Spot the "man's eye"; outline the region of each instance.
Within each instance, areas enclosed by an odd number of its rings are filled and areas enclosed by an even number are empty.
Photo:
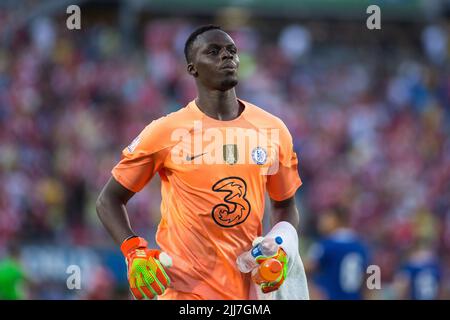
[[[213,54],[214,55],[218,54],[218,50],[216,49],[212,49],[214,50],[211,50],[207,53],[209,54]]]

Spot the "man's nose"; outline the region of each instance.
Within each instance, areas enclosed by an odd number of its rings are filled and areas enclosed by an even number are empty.
[[[225,48],[223,48],[221,54],[221,58],[224,59],[229,59],[233,58],[233,55]]]

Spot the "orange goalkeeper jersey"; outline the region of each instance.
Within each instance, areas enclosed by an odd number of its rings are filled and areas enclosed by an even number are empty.
[[[262,223],[264,212],[264,197],[266,190],[272,199],[280,201],[293,196],[301,183],[297,169],[297,158],[293,148],[292,138],[287,128],[280,119],[245,101],[239,100],[245,107],[238,118],[228,121],[220,121],[205,115],[193,101],[183,108],[150,123],[128,147],[123,150],[121,160],[112,170],[113,177],[125,187],[134,192],[139,192],[158,171],[161,178],[161,219],[156,235],[156,240],[161,249],[173,258],[173,265],[167,272],[173,284],[160,299],[176,299],[180,297],[206,299],[249,299],[250,276],[243,274],[238,270],[235,262],[238,255],[251,247],[252,241],[262,233]]]

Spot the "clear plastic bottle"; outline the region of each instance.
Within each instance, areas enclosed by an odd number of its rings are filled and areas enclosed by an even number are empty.
[[[256,259],[259,256],[272,256],[276,254],[280,245],[281,245],[283,241],[281,237],[277,236],[276,238],[264,238],[259,244],[255,246],[250,250],[242,254],[237,258],[236,262],[239,270],[244,273],[248,273],[258,266]]]

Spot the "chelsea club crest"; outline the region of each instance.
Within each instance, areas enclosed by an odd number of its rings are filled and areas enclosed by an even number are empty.
[[[255,163],[259,165],[265,164],[267,160],[267,154],[266,150],[260,147],[257,147],[253,149],[252,154],[252,158]]]

